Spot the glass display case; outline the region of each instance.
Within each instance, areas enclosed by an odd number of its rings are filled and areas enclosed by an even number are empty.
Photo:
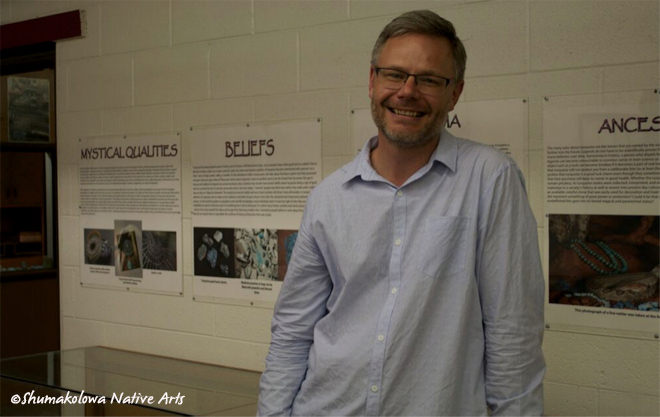
[[[256,411],[260,373],[188,361],[102,347],[88,347],[0,360],[0,373],[2,385],[1,415],[203,415],[230,416],[255,415]]]

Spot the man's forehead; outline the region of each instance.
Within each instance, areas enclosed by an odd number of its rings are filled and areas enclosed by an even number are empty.
[[[380,65],[386,64],[381,59],[392,60],[401,60],[405,62],[412,60],[420,64],[429,63],[440,63],[440,61],[450,61],[453,65],[453,57],[450,41],[443,37],[432,35],[415,33],[411,33],[389,38],[384,45],[379,58]]]

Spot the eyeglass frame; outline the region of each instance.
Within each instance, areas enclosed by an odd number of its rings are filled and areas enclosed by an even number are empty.
[[[388,89],[393,90],[399,89],[403,87],[411,76],[414,78],[416,87],[419,88],[420,85],[417,77],[424,77],[439,78],[447,82],[446,83],[442,90],[438,95],[442,94],[447,88],[454,80],[449,78],[437,75],[429,74],[416,74],[408,73],[404,71],[394,68],[389,68],[373,66],[374,71],[377,78],[380,71],[383,70],[395,71],[395,72],[403,74],[406,76],[402,81],[401,85],[397,88],[391,88],[383,87]],[[423,94],[429,95],[430,93],[424,92],[420,89]]]

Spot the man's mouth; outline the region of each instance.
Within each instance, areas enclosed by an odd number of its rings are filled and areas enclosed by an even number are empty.
[[[388,108],[391,112],[397,115],[412,117],[421,117],[425,115],[425,113],[412,110],[407,110],[391,108]]]

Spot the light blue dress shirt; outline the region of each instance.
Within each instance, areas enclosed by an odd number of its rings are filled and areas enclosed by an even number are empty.
[[[445,131],[429,162],[398,188],[375,172],[370,163],[369,152],[378,142],[373,137],[356,159],[321,182],[309,196],[290,264],[276,305],[272,326],[272,340],[260,386],[259,415],[487,415],[487,403],[494,415],[541,415],[543,410],[542,383],[545,367],[542,351],[544,288],[535,222],[527,200],[523,178],[513,160],[488,146],[457,138]]]

